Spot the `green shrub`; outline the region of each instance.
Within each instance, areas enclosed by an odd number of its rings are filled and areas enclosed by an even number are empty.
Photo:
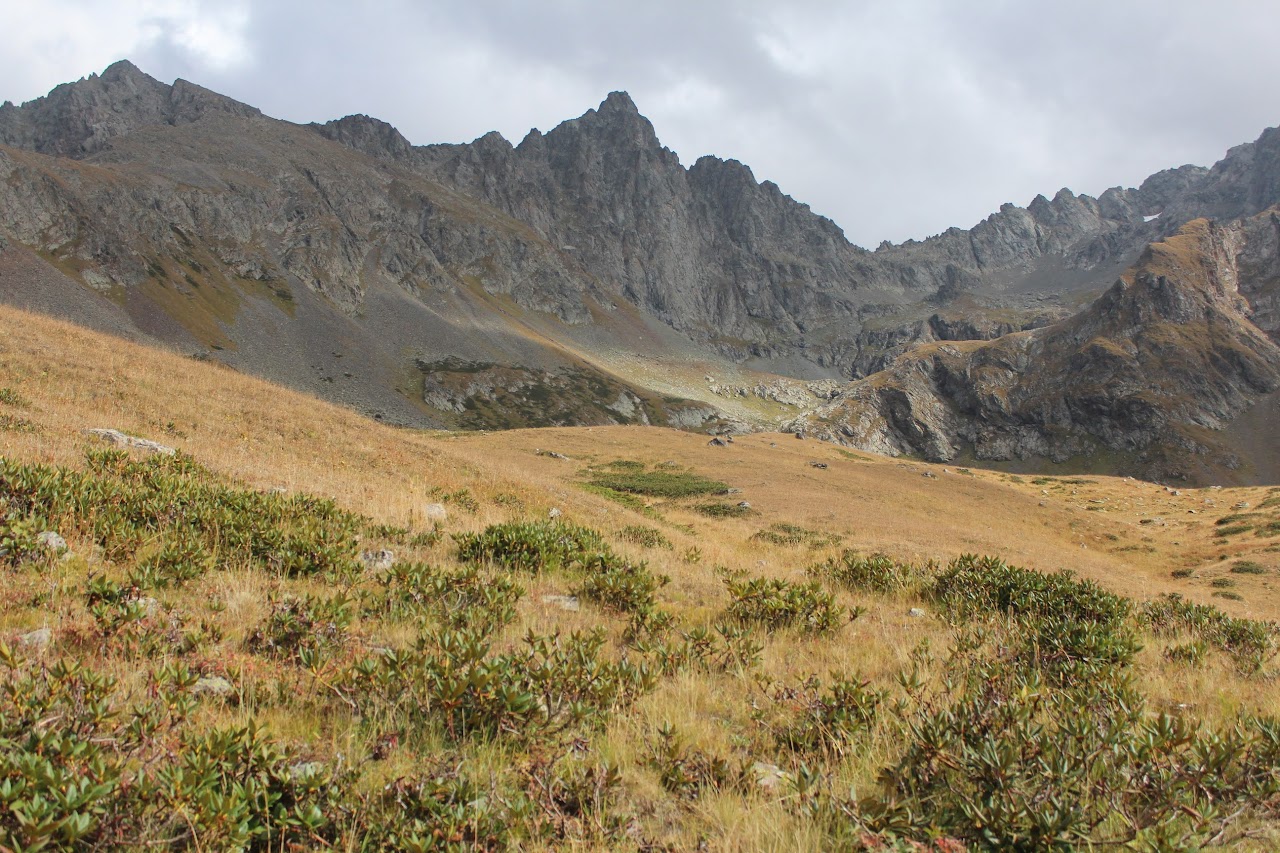
[[[533,574],[568,567],[591,555],[607,552],[607,545],[597,532],[583,527],[552,521],[531,521],[492,525],[479,534],[470,533],[454,534],[460,560],[472,563],[490,563],[510,571],[525,571]]]
[[[840,538],[833,534],[825,534],[794,524],[783,522],[773,524],[768,528],[759,531],[752,535],[751,540],[782,546],[793,546],[806,545],[814,549],[839,544]]]
[[[623,613],[640,615],[651,612],[655,606],[655,592],[670,581],[669,577],[656,575],[648,571],[644,563],[632,563],[620,557],[610,554],[601,556],[586,569],[586,578],[575,588],[574,593],[583,598],[594,601]]]
[[[703,515],[714,518],[741,518],[752,514],[751,508],[740,504],[718,501],[697,503],[692,509]]]
[[[1067,572],[1045,574],[1009,565],[997,558],[962,555],[937,574],[925,593],[952,617],[963,622],[981,617],[1002,616],[1012,624],[1021,640],[1021,654],[1037,659],[1057,679],[1085,677],[1109,666],[1128,664],[1141,647],[1129,620],[1132,605],[1126,598],[1107,592],[1091,581],[1082,581]]]
[[[251,651],[312,666],[322,654],[342,646],[346,640],[347,630],[354,618],[352,600],[341,593],[331,598],[321,599],[309,595],[302,597],[288,595],[272,602],[270,611],[263,624],[250,635],[247,645]]]
[[[816,577],[827,579],[851,590],[884,594],[906,588],[911,581],[912,573],[910,567],[897,563],[885,554],[876,554],[866,557],[854,551],[846,550],[838,557],[831,558],[823,563],[810,568],[809,573]]]
[[[39,431],[39,426],[35,423],[25,418],[5,413],[0,413],[0,431],[31,434]]]
[[[883,691],[871,689],[869,682],[856,677],[836,676],[825,692],[819,679],[811,678],[797,689],[775,689],[775,701],[782,701],[794,709],[790,720],[775,733],[779,747],[803,754],[820,754],[828,758],[842,757],[857,737],[870,731],[877,719],[878,710],[886,695]]]
[[[620,538],[648,548],[662,548],[670,550],[674,547],[672,542],[660,531],[655,528],[639,525],[630,525],[622,529],[619,533]]]
[[[1138,613],[1141,624],[1159,636],[1174,636],[1180,632],[1187,633],[1230,655],[1238,668],[1247,673],[1258,673],[1276,653],[1280,629],[1275,623],[1267,623],[1230,616],[1213,606],[1196,604],[1176,594],[1169,594],[1143,604]]]
[[[816,634],[833,633],[861,614],[860,610],[850,611],[836,604],[833,595],[823,590],[817,582],[806,584],[792,583],[779,579],[760,578],[739,580],[730,578],[726,581],[732,601],[726,612],[726,617],[743,624],[762,626],[769,633],[785,627],[796,627],[803,631]]]
[[[366,521],[337,507],[333,502],[301,494],[261,493],[229,485],[181,454],[134,460],[121,450],[92,450],[86,454],[87,471],[40,465],[20,465],[0,458],[0,499],[8,500],[10,516],[47,519],[48,529],[83,534],[101,546],[108,560],[124,561],[134,557],[144,544],[159,540],[182,545],[149,569],[149,577],[179,583],[182,575],[204,571],[205,557],[196,558],[197,550],[213,559],[224,556],[290,576],[321,575],[334,578],[355,576],[362,570],[357,559],[357,534]]]
[[[483,574],[473,566],[449,570],[425,564],[396,562],[382,579],[385,589],[382,595],[372,597],[366,607],[369,613],[430,620],[441,626],[452,628],[469,627],[486,635],[512,621],[516,614],[516,605],[525,590],[508,577]]]
[[[1238,574],[1263,575],[1268,574],[1268,570],[1257,562],[1246,560],[1239,560],[1229,570],[1231,573]]]

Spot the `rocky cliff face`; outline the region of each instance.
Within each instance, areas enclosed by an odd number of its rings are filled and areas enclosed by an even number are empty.
[[[936,343],[906,354],[884,372],[854,384],[796,424],[843,443],[890,454],[914,453],[939,462],[967,456],[988,460],[1047,459],[1059,462],[1104,451],[1115,454],[1120,466],[1136,473],[1167,477],[1194,474],[1198,466],[1234,467],[1240,463],[1230,450],[1216,446],[1213,436],[1261,395],[1280,389],[1280,350],[1273,339],[1276,274],[1280,260],[1280,221],[1274,208],[1256,217],[1222,224],[1196,219],[1167,240],[1150,245],[1133,269],[1082,313],[1039,330],[1010,334],[988,343]]]
[[[540,388],[572,387],[582,403],[556,422],[596,422],[645,408],[617,400],[648,399],[645,418],[662,412],[661,397],[695,392],[708,404],[723,401],[700,381],[644,376],[655,398],[609,368],[659,355],[816,380],[869,376],[920,349],[935,354],[942,391],[965,385],[946,372],[979,341],[1001,338],[985,355],[1020,371],[1040,356],[1019,353],[1013,341],[1045,341],[1047,332],[1025,333],[1066,317],[1080,298],[1100,294],[1149,244],[1199,215],[1248,217],[1280,200],[1280,134],[1271,130],[1209,169],[1185,167],[1156,174],[1135,189],[1110,189],[1096,199],[1064,190],[1021,207],[1007,205],[976,226],[870,252],[847,243],[840,229],[735,161],[706,157],[685,168],[625,93],[612,93],[597,109],[512,145],[496,133],[462,145],[412,146],[393,126],[363,115],[305,127],[270,119],[250,107],[181,80],[167,86],[124,62],[95,77],[59,87],[42,100],[0,107],[0,237],[14,269],[38,263],[92,291],[104,323],[131,322],[137,330],[296,386],[410,422],[457,423],[459,400],[422,387],[420,366],[456,359],[510,379],[505,395],[488,390],[489,422],[514,423]],[[1264,332],[1280,330],[1280,286],[1273,256],[1250,236],[1235,261],[1254,317]],[[912,432],[913,415],[880,432],[867,426],[867,443],[898,451],[925,445],[943,457],[959,426]],[[20,282],[50,277],[9,276],[0,261],[0,293],[21,301]],[[892,410],[910,413],[915,404],[905,390]],[[745,388],[773,380],[744,375],[731,378]],[[509,369],[532,371],[524,380],[506,376]],[[587,400],[597,384],[610,399]],[[995,438],[974,444],[995,455]]]

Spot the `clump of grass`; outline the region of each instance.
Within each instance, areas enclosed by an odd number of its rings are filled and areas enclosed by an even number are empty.
[[[727,493],[729,487],[726,483],[686,470],[660,469],[647,470],[628,466],[620,468],[615,467],[596,470],[590,474],[589,484],[597,487],[628,494],[677,499]]]
[[[1263,575],[1268,573],[1267,569],[1257,562],[1249,560],[1240,560],[1230,567],[1229,572],[1236,574]]]
[[[1235,601],[1243,601],[1244,599],[1242,595],[1236,592],[1227,590],[1221,590],[1213,592],[1212,596]]]
[[[826,534],[798,525],[785,522],[779,522],[771,525],[767,528],[756,532],[750,537],[754,541],[759,541],[782,546],[795,546],[806,545],[815,549],[839,544],[841,538],[833,534]]]
[[[1171,577],[1178,579],[1183,579],[1191,577],[1194,575],[1194,569],[1188,568],[1171,570]]]
[[[1210,586],[1219,589],[1225,589],[1234,587],[1237,583],[1232,579],[1223,577],[1221,578],[1217,578],[1211,581]]]
[[[696,504],[692,509],[701,514],[713,518],[742,518],[752,514],[752,508],[743,505],[720,501],[710,501]]]
[[[4,413],[0,413],[0,431],[6,432],[23,433],[31,434],[39,431],[39,426],[35,423],[25,418]]]
[[[623,528],[618,534],[620,538],[647,548],[661,548],[669,550],[674,547],[672,541],[656,528],[640,525],[630,525]]]
[[[8,387],[0,388],[0,404],[6,405],[16,408],[27,408],[31,405],[30,400],[17,391]]]

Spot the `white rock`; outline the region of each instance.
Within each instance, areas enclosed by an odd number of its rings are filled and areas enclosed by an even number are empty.
[[[65,539],[56,532],[52,531],[44,531],[39,534],[37,538],[40,545],[49,550],[59,553],[66,551],[68,547]]]
[[[773,790],[791,779],[791,775],[777,765],[758,761],[752,764],[752,770],[756,777],[757,786],[766,790]]]
[[[424,513],[428,520],[437,521],[442,521],[448,518],[448,514],[444,505],[440,503],[430,503],[425,506]]]
[[[558,518],[562,516],[562,511],[558,507],[554,507],[549,510],[548,517],[553,519]]]
[[[552,595],[550,594],[541,596],[541,602],[559,607],[560,609],[572,612],[576,612],[580,610],[580,604],[577,596],[559,595]]]
[[[922,608],[914,607],[909,610],[907,615],[910,617],[917,618],[925,617],[928,614]]]
[[[218,697],[223,697],[231,695],[235,692],[234,687],[230,681],[220,676],[206,676],[198,679],[192,687],[192,694],[197,696],[206,695]]]
[[[175,449],[150,440],[128,435],[114,429],[98,428],[91,428],[84,431],[88,434],[95,436],[111,444],[143,450],[150,453],[173,456],[177,453]]]
[[[383,571],[391,568],[395,561],[395,555],[393,551],[384,549],[380,550],[372,550],[364,551],[360,554],[360,558],[367,568],[374,571]]]
[[[52,642],[53,634],[50,628],[44,627],[19,636],[18,640],[21,645],[28,648],[39,649],[47,648]]]

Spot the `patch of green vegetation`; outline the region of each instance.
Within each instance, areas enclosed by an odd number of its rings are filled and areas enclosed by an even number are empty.
[[[1235,513],[1219,518],[1214,524],[1219,527],[1228,526],[1248,521],[1249,522],[1265,517],[1258,513]],[[1251,524],[1246,527],[1252,527]]]
[[[840,537],[834,534],[824,534],[802,526],[784,522],[778,522],[752,535],[751,540],[764,542],[781,546],[799,546],[804,545],[814,549],[837,545],[841,542]]]
[[[900,564],[883,554],[863,555],[855,551],[847,550],[838,557],[834,557],[821,564],[811,567],[808,572],[814,576],[827,579],[850,590],[885,594],[907,588],[915,581],[915,574],[911,567]]]
[[[1211,587],[1220,589],[1231,588],[1237,585],[1233,579],[1223,577],[1221,578],[1216,578],[1209,583]]]
[[[1226,537],[1245,533],[1253,529],[1253,526],[1249,524],[1240,524],[1222,527],[1217,530],[1216,534],[1221,537]]]
[[[824,591],[818,583],[802,584],[767,578],[743,579],[730,578],[726,581],[732,601],[725,613],[726,618],[743,624],[760,626],[771,633],[782,628],[794,627],[806,633],[831,634],[862,614],[860,610],[847,610],[836,603],[833,595]]]
[[[1237,601],[1243,601],[1244,599],[1242,595],[1233,591],[1224,591],[1221,590],[1213,592],[1212,596]]]
[[[748,506],[720,501],[709,501],[695,504],[692,508],[700,514],[713,518],[740,518],[749,516],[754,511]]]
[[[1195,574],[1194,569],[1189,568],[1175,569],[1170,573],[1172,578],[1179,579],[1183,579],[1191,577]]]
[[[609,550],[600,534],[587,528],[555,521],[522,521],[490,526],[480,533],[460,533],[454,535],[460,561],[471,564],[492,564],[509,571],[520,571],[536,574],[546,571],[572,567]]]
[[[727,493],[729,487],[726,483],[700,475],[688,470],[654,469],[650,470],[629,468],[591,471],[589,483],[594,486],[628,494],[677,499]]]
[[[138,577],[180,583],[199,575],[215,561],[231,559],[288,576],[321,575],[340,578],[360,573],[356,539],[366,521],[326,500],[303,495],[281,495],[238,488],[207,471],[185,455],[153,456],[137,462],[120,450],[89,450],[86,471],[40,465],[20,465],[0,458],[0,498],[5,499],[8,522],[38,521],[44,528],[92,539],[113,562],[141,557],[143,548],[157,554]]]
[[[1268,570],[1260,564],[1254,561],[1248,560],[1239,560],[1229,568],[1230,573],[1239,574],[1262,575],[1268,574]]]
[[[643,499],[633,494],[616,491],[610,488],[603,487],[588,483],[578,483],[579,488],[586,492],[597,495],[651,518],[658,519],[662,518],[661,514],[653,508],[646,505]]]
[[[8,387],[0,388],[0,404],[18,408],[28,408],[31,404],[27,398],[14,389]]]
[[[670,539],[657,529],[641,525],[630,525],[623,528],[619,533],[619,537],[627,541],[635,543],[647,548],[661,548],[669,550],[674,547]]]
[[[0,431],[9,432],[33,434],[39,431],[39,425],[34,422],[22,417],[11,415],[7,413],[0,413]]]
[[[1189,634],[1230,655],[1240,670],[1246,673],[1259,673],[1276,653],[1280,639],[1280,625],[1233,617],[1211,606],[1191,603],[1179,595],[1171,593],[1144,604],[1139,611],[1139,618],[1144,627],[1160,636],[1173,636],[1180,632]]]

